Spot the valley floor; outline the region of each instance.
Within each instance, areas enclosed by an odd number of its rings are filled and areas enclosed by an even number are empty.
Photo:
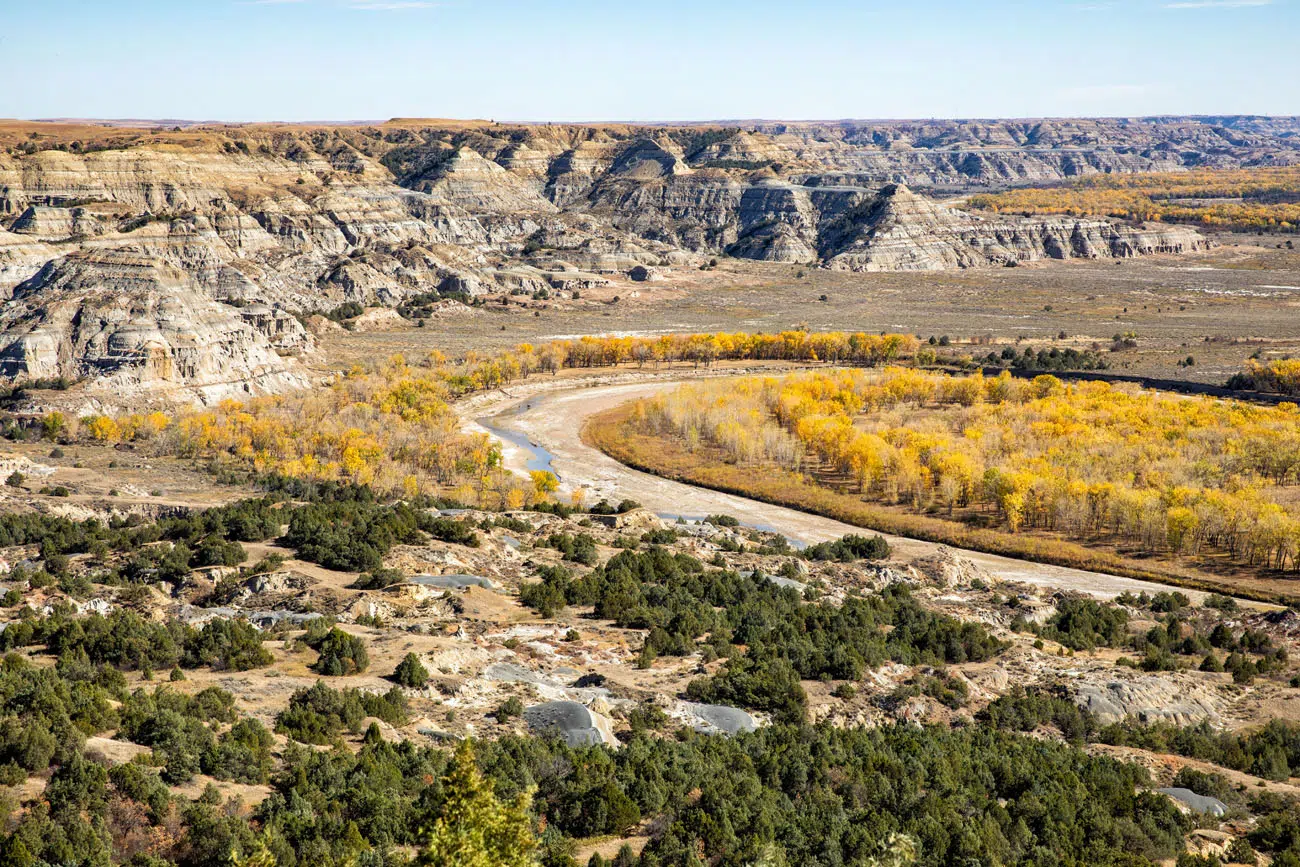
[[[476,545],[430,538],[384,550],[381,569],[394,583],[359,587],[360,574],[327,568],[282,541],[287,522],[244,544],[246,565],[195,568],[175,582],[113,583],[99,580],[126,557],[75,551],[61,565],[84,584],[4,585],[37,611],[68,601],[78,617],[121,611],[198,626],[214,618],[325,614],[369,649],[368,670],[324,677],[300,622],[258,634],[271,662],[242,672],[207,664],[191,666],[167,689],[190,696],[212,686],[234,695],[238,712],[275,729],[266,751],[278,770],[303,759],[282,719],[297,693],[323,679],[332,688],[403,696],[405,712],[373,729],[378,739],[432,748],[464,736],[507,742],[531,732],[527,718],[502,712],[509,701],[529,708],[556,700],[575,700],[590,709],[602,742],[631,739],[648,707],[668,713],[653,735],[664,743],[690,743],[673,730],[700,725],[698,706],[684,700],[688,683],[718,676],[729,664],[700,633],[685,652],[646,654],[650,630],[603,616],[587,601],[544,611],[527,598],[559,566],[580,580],[629,550],[653,558],[662,551],[747,576],[778,575],[810,590],[805,602],[832,609],[897,592],[913,594],[920,608],[987,630],[999,649],[985,657],[872,664],[857,678],[810,674],[795,681],[806,694],[806,720],[850,728],[925,721],[961,737],[993,703],[1033,687],[1111,722],[1126,718],[1184,726],[1206,721],[1223,733],[1255,731],[1270,721],[1300,722],[1300,621],[1292,610],[1187,591],[1188,603],[1161,610],[1170,588],[1117,575],[1032,562],[894,536],[887,562],[803,560],[781,538],[803,547],[862,531],[851,524],[637,472],[589,445],[581,433],[588,420],[622,404],[699,378],[789,370],[790,365],[735,362],[696,369],[685,365],[561,372],[464,398],[455,406],[466,430],[504,435],[504,464],[512,471],[551,470],[559,476],[562,503],[581,489],[587,505],[634,500],[642,506],[617,515],[448,510],[441,516],[466,525]],[[447,320],[391,324],[390,330],[329,331],[316,364],[320,374],[391,355],[488,353],[527,341],[607,332],[773,331],[795,327],[948,335],[951,352],[982,355],[1000,347],[1030,344],[1101,348],[1113,371],[1221,384],[1255,352],[1300,353],[1300,254],[1228,236],[1210,253],[1107,264],[1075,262],[938,274],[852,274],[728,260],[715,272],[683,272],[647,285],[615,283],[571,301],[494,300]],[[135,515],[147,521],[261,494],[251,484],[219,484],[199,462],[153,455],[148,443],[105,446],[13,443],[8,458],[28,481],[0,488],[2,511],[74,518]],[[1244,803],[1255,792],[1296,793],[1292,768],[1230,770],[1163,749],[1097,742],[1088,750],[1140,763],[1163,786],[1182,768],[1222,773],[1239,788],[1221,842],[1257,828]],[[211,784],[241,822],[265,799],[297,797],[292,773],[246,783],[199,773],[171,790],[189,801]],[[1124,613],[1124,634],[1101,643],[1061,625],[1070,609]],[[87,755],[114,767],[150,750],[99,728],[87,742]],[[625,838],[638,848],[661,830],[648,812],[644,823],[580,843],[575,852],[613,854]],[[1186,643],[1166,669],[1141,670],[1153,634]],[[426,684],[397,688],[394,672],[413,653],[429,669]],[[39,801],[50,777],[42,768],[13,789],[24,810]],[[0,555],[44,570],[49,553],[38,544],[14,544]],[[122,689],[151,691],[159,685],[152,671],[127,669]],[[14,649],[42,669],[53,668],[55,653],[32,642]],[[1274,667],[1241,679],[1222,669],[1230,657]],[[1052,719],[1023,728],[1038,742],[1064,739]],[[564,537],[584,538],[592,557],[579,561],[563,551]],[[334,734],[350,750],[363,750],[363,726]],[[1114,332],[1136,332],[1137,347],[1108,353]],[[1237,649],[1206,643],[1221,625]],[[439,586],[460,576],[487,580],[491,585]],[[312,505],[286,498],[281,515]],[[733,515],[741,526],[700,520]],[[756,577],[747,593],[772,592]],[[760,724],[773,717],[748,704]]]
[[[582,432],[591,420],[629,401],[661,393],[691,380],[672,373],[646,381],[599,385],[612,377],[598,378],[597,383],[573,382],[552,389],[547,382],[478,398],[461,411],[524,435],[533,446],[527,448],[505,441],[504,450],[507,467],[525,473],[539,451],[551,456],[550,468],[560,476],[562,493],[585,488],[587,502],[633,498],[649,509],[671,518],[678,516],[697,519],[720,513],[734,515],[748,526],[779,532],[803,546],[862,531],[861,527],[802,511],[693,485],[630,468],[599,450]],[[1148,581],[959,549],[955,552],[1002,579],[1110,599],[1122,593],[1159,592],[1168,588]],[[932,557],[942,544],[884,534],[896,552],[905,557]],[[1201,600],[1207,593],[1188,589],[1188,595]],[[636,381],[636,373],[622,377]]]
[[[720,331],[774,332],[802,326],[815,331],[901,332],[952,339],[951,353],[981,357],[1004,346],[1053,345],[1083,349],[1098,345],[1112,372],[1223,385],[1255,351],[1278,355],[1300,353],[1300,251],[1283,249],[1281,236],[1220,235],[1210,252],[1177,256],[1161,255],[1114,262],[1052,261],[1012,268],[981,268],[954,271],[862,274],[726,259],[713,271],[670,269],[659,282],[639,283],[623,280],[582,292],[581,300],[534,301],[526,297],[493,298],[467,315],[379,331],[332,331],[322,336],[323,370],[399,352],[416,358],[436,349],[452,357],[470,351],[487,352],[586,334],[647,334]],[[1136,333],[1137,348],[1114,353],[1108,351],[1115,333]],[[1180,365],[1191,355],[1195,365]]]

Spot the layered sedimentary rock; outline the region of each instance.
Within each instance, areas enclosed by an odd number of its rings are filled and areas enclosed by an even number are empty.
[[[102,233],[104,228],[97,218],[85,208],[67,208],[36,206],[31,206],[18,217],[11,228],[14,233],[50,240],[64,240],[76,237],[87,237]]]
[[[973,215],[942,206],[899,185],[890,185],[854,212],[843,215],[822,235],[821,253],[830,268],[853,271],[895,271],[938,270],[994,264],[1009,265],[1044,259],[1096,258],[1122,258],[1159,253],[1182,253],[1205,249],[1207,240],[1189,227],[1149,224],[1137,227],[1106,220],[1067,218],[1008,219]]]
[[[823,172],[837,171],[875,180],[899,181],[914,186],[965,188],[1048,182],[1097,173],[1175,171],[1189,167],[1216,168],[1295,163],[1300,156],[1300,118],[1221,117],[1071,118],[1000,120],[853,121],[818,123],[755,122],[747,127],[795,159],[817,162]]]
[[[825,262],[837,267],[962,267],[993,261],[1067,255],[1119,255],[1192,246],[1180,232],[1145,232],[1098,221],[977,221],[944,209],[938,218],[913,201],[908,212],[877,219],[879,210],[899,211],[887,184],[1046,179],[1094,170],[1152,169],[1236,153],[1239,159],[1282,159],[1297,148],[1286,130],[1236,130],[1185,121],[1151,122],[1057,121],[1031,123],[754,124],[751,128],[393,126],[369,128],[225,127],[165,134],[122,136],[122,146],[89,149],[82,141],[30,153],[25,141],[0,159],[0,291],[8,291],[59,254],[130,246],[186,272],[213,298],[310,312],[343,303],[392,304],[413,293],[490,291],[511,258],[560,259],[580,270],[601,271],[611,262],[652,264],[681,252],[789,262]]]
[[[65,276],[105,272],[115,252],[134,257],[185,286],[184,315],[222,316],[263,336],[267,348],[288,356],[310,349],[310,337],[288,325],[289,315],[329,310],[345,302],[392,307],[413,295],[586,287],[640,265],[695,264],[717,255],[868,271],[975,267],[1050,258],[1117,257],[1198,249],[1205,242],[1192,230],[1163,226],[1136,227],[1104,220],[998,218],[952,210],[903,185],[965,187],[1054,179],[1085,173],[1300,160],[1300,125],[1239,119],[1196,120],[775,124],[703,127],[434,125],[406,122],[370,127],[196,127],[172,130],[105,130],[102,140],[60,138],[61,126],[42,126],[39,136],[0,122],[0,296],[23,295],[5,322],[21,331],[47,300],[69,306]],[[59,335],[59,370],[102,371],[105,357],[78,333]],[[36,338],[24,338],[23,363],[5,368],[15,377],[48,367]],[[97,309],[107,304],[89,279],[78,278],[79,298]],[[249,356],[231,367],[253,375],[267,359]],[[73,326],[68,318],[50,317],[40,333]],[[196,369],[181,379],[199,381],[209,374]]]
[[[10,232],[0,229],[0,298],[8,298],[14,287],[38,271],[47,262],[59,255],[59,251],[53,247],[29,236]]]
[[[20,286],[0,317],[0,375],[19,380],[85,380],[87,391],[109,404],[151,397],[208,403],[227,398],[266,393],[306,383],[300,369],[277,352],[277,346],[288,354],[309,345],[305,332],[296,319],[265,309],[240,310],[208,299],[188,275],[146,255],[116,250],[105,254],[77,253],[48,264],[34,277]]]

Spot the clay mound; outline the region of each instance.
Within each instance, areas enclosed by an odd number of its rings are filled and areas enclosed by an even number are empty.
[[[396,310],[389,308],[373,308],[366,311],[351,321],[352,329],[357,332],[387,331],[405,327],[408,323]]]
[[[1220,702],[1217,696],[1197,684],[1173,676],[1143,675],[1130,680],[1110,679],[1104,682],[1083,682],[1074,687],[1075,701],[1080,707],[1093,713],[1102,725],[1117,723],[1130,717],[1144,723],[1166,722],[1178,726],[1187,726],[1206,721],[1213,725],[1221,725]]]
[[[498,589],[491,580],[485,577],[466,574],[444,574],[442,575],[419,575],[409,579],[409,583],[425,586],[444,589],[465,590],[472,586],[494,591]]]
[[[73,254],[47,263],[37,275],[16,288],[14,300],[0,317],[0,376],[13,381],[60,378],[84,382],[83,389],[120,400],[151,394],[202,403],[275,391],[306,384],[298,364],[277,353],[276,343],[310,345],[310,339],[295,320],[268,310],[244,317],[240,310],[208,299],[188,275],[154,258],[124,249],[110,252]],[[269,336],[258,326],[274,330]]]
[[[561,738],[571,747],[602,744],[606,742],[596,715],[584,705],[571,701],[554,701],[524,709],[524,717],[530,728],[536,733],[556,735]]]
[[[741,709],[728,706],[682,702],[683,713],[696,731],[706,734],[723,734],[729,736],[756,731],[759,724],[754,717]]]
[[[1167,796],[1184,805],[1194,811],[1218,817],[1224,816],[1228,810],[1227,805],[1220,800],[1211,796],[1203,796],[1189,789],[1181,787],[1156,788],[1156,791]]]
[[[881,189],[874,200],[845,213],[823,231],[819,243],[823,257],[833,269],[853,271],[921,271],[1015,264],[1046,259],[1092,258],[1123,258],[1154,253],[1181,253],[1207,249],[1208,241],[1188,227],[1150,224],[1138,228],[1102,219],[1046,218],[987,218],[958,211],[912,192],[903,184],[891,184]]]
[[[974,562],[957,554],[945,546],[940,546],[934,554],[914,561],[912,565],[928,579],[943,587],[968,586],[978,581],[987,586],[991,586],[997,583],[997,579]]]

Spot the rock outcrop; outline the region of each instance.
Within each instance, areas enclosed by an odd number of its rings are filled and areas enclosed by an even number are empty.
[[[74,292],[62,278],[108,267],[117,253],[151,263],[147,270],[184,283],[184,292],[169,304],[221,315],[267,340],[263,348],[288,356],[309,350],[310,338],[288,318],[353,303],[391,307],[414,295],[472,296],[496,291],[588,288],[608,275],[665,265],[692,266],[721,253],[763,261],[815,264],[850,271],[925,270],[1012,264],[1050,258],[1104,258],[1197,250],[1206,242],[1191,229],[1075,219],[995,217],[954,210],[905,186],[973,187],[1061,178],[1097,171],[1130,171],[1300,159],[1300,123],[1215,120],[755,124],[751,128],[387,124],[379,127],[227,126],[163,130],[106,129],[102,140],[60,140],[57,126],[40,136],[15,138],[11,126],[0,133],[0,295],[23,294],[4,321],[26,349],[10,341],[12,377],[50,368],[47,352],[36,350],[62,319],[41,320],[44,299],[67,308],[73,295],[98,310],[108,302],[83,279]],[[94,343],[59,334],[57,367],[96,376],[105,358],[68,356]],[[251,356],[231,368],[246,372],[269,368]],[[209,376],[197,369],[180,377],[189,383]]]
[[[1208,241],[1191,228],[1154,223],[1136,227],[1108,220],[1065,218],[1004,219],[967,214],[926,199],[895,183],[884,188],[873,201],[839,218],[821,237],[821,253],[830,268],[853,271],[898,271],[939,270],[990,265],[1009,265],[1044,259],[1095,258],[1124,258],[1155,253],[1182,253],[1205,249]]]
[[[0,318],[0,375],[16,380],[86,380],[87,391],[104,404],[118,406],[148,398],[210,403],[229,397],[243,397],[303,385],[307,381],[300,368],[277,353],[277,345],[289,350],[303,348],[310,343],[298,320],[255,309],[244,311],[210,300],[186,274],[146,255],[116,252],[72,254],[47,265],[36,276],[19,286]]]

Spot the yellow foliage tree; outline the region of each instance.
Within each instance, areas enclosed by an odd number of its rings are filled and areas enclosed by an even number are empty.
[[[117,421],[106,415],[96,415],[82,420],[83,428],[90,437],[97,442],[104,443],[110,443],[117,442],[121,437],[121,431]]]

